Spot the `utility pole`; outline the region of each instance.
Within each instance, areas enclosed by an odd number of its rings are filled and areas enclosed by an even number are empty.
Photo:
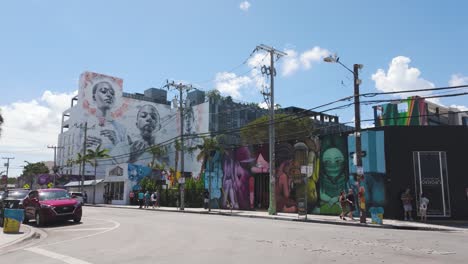
[[[361,126],[360,103],[360,91],[359,86],[361,82],[359,78],[359,70],[364,66],[360,64],[353,64],[354,86],[354,99],[355,121],[355,149],[357,174],[359,185],[361,186],[361,182],[365,179],[363,177],[362,156],[361,133]],[[366,223],[366,208],[365,201],[363,205],[363,210],[361,210],[360,219],[360,223]],[[361,188],[360,188],[359,192],[362,195],[366,195],[363,193],[361,193]],[[363,198],[364,202],[365,200],[364,196]]]
[[[180,96],[179,100],[180,122],[180,127],[181,131],[180,131],[181,153],[181,161],[180,165],[181,171],[181,178],[182,180],[180,184],[180,210],[184,210],[184,192],[185,192],[184,188],[185,184],[184,163],[184,112],[183,101],[182,96],[183,98],[183,92],[185,91],[187,92],[193,88],[192,85],[182,84],[183,83],[176,84],[174,81],[170,82],[168,80],[165,86],[169,90],[171,86],[172,87],[179,91],[179,96]]]
[[[52,149],[54,149],[54,168],[53,166],[54,180],[53,179],[54,188],[56,185],[56,175],[58,171],[57,165],[56,162],[57,153],[57,149],[63,149],[63,147],[53,146],[47,146],[47,148]]]
[[[10,159],[14,159],[14,157],[2,157],[2,159],[6,159],[8,161],[5,163],[6,171],[6,182],[4,188],[5,191],[7,191],[8,180],[8,176],[9,168],[10,162],[9,164]]]
[[[270,87],[269,92],[262,92],[265,97],[265,101],[270,102],[269,135],[269,170],[270,174],[269,199],[269,206],[268,211],[270,215],[276,215],[277,213],[276,207],[275,186],[276,177],[275,172],[275,138],[274,115],[275,111],[274,96],[274,77],[276,74],[276,70],[274,66],[275,54],[278,60],[281,56],[286,56],[287,54],[268,46],[261,44],[255,48],[254,52],[262,50],[270,54],[270,64],[269,68],[264,65],[261,69],[262,73],[270,76]]]
[[[340,62],[339,58],[336,54],[328,56],[323,59],[325,62],[334,63],[338,63],[346,69],[353,74],[354,88],[354,100],[355,122],[355,146],[356,168],[357,180],[359,185],[358,204],[361,212],[360,217],[360,223],[366,223],[366,211],[364,187],[363,187],[362,183],[364,180],[364,173],[362,165],[362,155],[361,134],[361,130],[360,99],[360,91],[359,87],[362,81],[359,78],[359,70],[363,68],[362,64],[353,64],[353,70],[349,69],[347,66]],[[361,196],[362,198],[362,204],[361,201]]]

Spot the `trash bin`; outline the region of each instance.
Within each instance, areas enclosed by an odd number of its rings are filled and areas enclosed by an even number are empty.
[[[382,207],[371,207],[369,211],[370,211],[371,215],[372,223],[375,224],[383,224],[383,220],[384,210]]]
[[[24,210],[22,209],[9,209],[5,208],[4,211],[4,219],[3,232],[6,233],[18,233],[20,228],[20,226],[24,219]]]

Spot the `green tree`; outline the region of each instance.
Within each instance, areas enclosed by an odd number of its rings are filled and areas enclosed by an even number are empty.
[[[167,151],[167,148],[164,146],[152,145],[148,150],[152,155],[152,160],[150,164],[148,165],[152,168],[156,168],[159,169],[158,164],[155,163],[156,159],[159,159],[165,155],[166,155]]]
[[[85,167],[85,164],[90,162],[90,158],[88,155],[84,155],[83,157],[82,153],[78,153],[76,159],[75,157],[74,163],[79,165],[79,174],[82,174],[83,168],[84,165]],[[84,177],[84,175],[82,175],[81,178],[81,191],[83,191]]]
[[[94,168],[94,178],[96,181],[97,172],[98,160],[100,159],[109,158],[112,156],[108,155],[109,150],[107,149],[101,149],[101,145],[98,145],[96,149],[97,150],[88,149],[87,152],[86,156],[87,156],[86,162],[90,163]],[[96,184],[96,182],[93,187],[93,204],[95,204]]]
[[[293,140],[298,139],[303,139],[312,135],[314,131],[312,120],[308,117],[299,117],[294,115],[284,114],[275,114],[275,141],[278,142]],[[240,132],[241,134],[241,138],[244,144],[252,145],[257,144],[263,144],[268,143],[269,135],[269,116],[267,115],[259,118],[251,122],[242,128]]]
[[[175,150],[175,165],[174,167],[176,172],[177,172],[179,159],[179,154],[182,149],[182,146],[180,140],[175,140],[174,144]]]
[[[42,174],[49,173],[49,168],[42,162],[31,163],[27,161],[24,161],[28,164],[24,167],[22,174],[22,178],[23,176],[25,180],[25,182],[29,184],[32,189],[34,182],[34,180],[38,174]]]
[[[214,90],[208,91],[207,90],[206,97],[211,101],[218,101],[223,98],[222,97],[219,90],[215,89]]]
[[[213,157],[216,152],[216,151],[223,152],[224,152],[223,148],[222,147],[218,141],[218,137],[212,137],[214,138],[207,137],[203,137],[203,142],[201,145],[197,145],[197,147],[200,151],[196,158],[199,163],[201,160],[202,164],[200,172],[201,176],[204,170],[205,170],[206,164]]]

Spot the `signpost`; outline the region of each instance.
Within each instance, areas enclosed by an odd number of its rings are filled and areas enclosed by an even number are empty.
[[[313,173],[314,168],[312,164],[307,166],[301,166],[301,174],[305,174],[304,182],[305,186],[304,191],[304,198],[299,198],[298,201],[298,215],[305,215],[305,220],[307,220],[308,205],[307,201],[308,191],[308,182],[309,178]]]

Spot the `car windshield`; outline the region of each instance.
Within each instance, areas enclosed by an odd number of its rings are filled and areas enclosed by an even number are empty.
[[[7,198],[16,199],[23,199],[28,195],[29,191],[27,190],[13,190],[8,192]]]
[[[40,201],[49,200],[56,200],[65,199],[69,199],[70,197],[69,193],[67,191],[63,190],[64,191],[53,191],[39,192],[39,199]]]

